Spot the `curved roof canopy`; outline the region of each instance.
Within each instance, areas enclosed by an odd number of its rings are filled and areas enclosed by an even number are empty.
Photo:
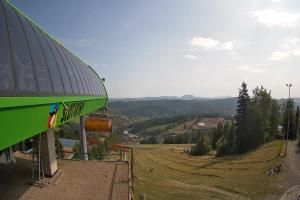
[[[30,20],[16,8],[7,0],[0,0],[0,124],[1,128],[0,139],[0,151],[23,140],[64,123],[78,116],[84,115],[105,107],[108,99],[105,87],[101,79],[94,70],[83,62]]]
[[[4,1],[0,1],[0,96],[90,96],[106,96],[106,92],[104,87],[102,81],[92,68],[87,65],[34,24],[18,11],[8,2]]]

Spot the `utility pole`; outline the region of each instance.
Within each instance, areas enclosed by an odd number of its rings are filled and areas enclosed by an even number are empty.
[[[288,86],[289,92],[289,96],[287,105],[288,113],[288,117],[287,115],[288,120],[287,131],[286,136],[286,140],[285,153],[285,157],[287,154],[287,149],[289,136],[290,126],[290,111],[291,107],[290,96],[290,90],[292,86],[292,84],[286,84],[287,88]]]

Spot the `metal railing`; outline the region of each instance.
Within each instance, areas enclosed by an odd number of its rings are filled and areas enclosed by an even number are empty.
[[[113,153],[88,153],[88,157],[91,158],[89,157],[97,158],[97,156],[101,156],[101,159],[94,159],[92,160],[105,161],[123,161],[128,162],[128,172],[129,190],[129,194],[128,192],[129,198],[130,200],[134,200],[135,199],[134,194],[134,158],[133,149],[130,147],[122,147],[119,152]],[[56,157],[59,159],[66,160],[72,160],[76,161],[80,160],[84,160],[84,156],[80,153],[76,153],[78,154],[74,157],[74,155],[69,159],[65,157],[59,157],[61,156]],[[68,154],[70,152],[60,151],[59,152]],[[114,156],[114,159],[108,159],[109,156]]]

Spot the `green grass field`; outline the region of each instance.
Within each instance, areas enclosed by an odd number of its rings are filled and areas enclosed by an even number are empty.
[[[137,200],[140,193],[146,193],[147,200],[168,199],[172,200],[211,199],[278,199],[283,192],[282,189],[278,189],[278,183],[282,175],[278,174],[271,176],[265,175],[265,171],[282,161],[278,157],[281,148],[281,141],[273,141],[252,152],[242,155],[228,156],[220,158],[216,158],[213,156],[190,156],[182,151],[189,146],[187,145],[138,145],[134,146],[134,168],[135,182],[134,187]],[[153,168],[152,172],[149,171]]]
[[[170,132],[177,134],[182,134],[186,132],[187,132],[188,128],[190,128],[197,120],[198,119],[193,119],[186,122],[182,123],[178,125],[175,123],[169,123],[158,125],[153,126],[146,129],[144,130],[147,131],[164,131],[170,126],[174,126],[173,128],[169,129],[169,133]],[[183,127],[186,126],[186,128]]]
[[[197,120],[198,119],[194,119],[190,120],[175,127],[169,130],[171,132],[177,134],[182,134],[187,132],[189,128],[191,128]]]
[[[164,130],[169,126],[171,126],[175,124],[176,123],[168,123],[166,124],[158,125],[150,127],[144,130],[147,131],[151,131]]]

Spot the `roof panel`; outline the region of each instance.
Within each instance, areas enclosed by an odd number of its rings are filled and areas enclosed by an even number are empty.
[[[87,82],[89,86],[89,93],[90,95],[94,95],[94,88],[93,83],[92,83],[90,74],[88,70],[88,66],[84,63],[82,61],[81,63],[83,67],[83,69],[87,78]]]
[[[77,58],[75,56],[75,59],[77,59],[77,63],[78,62],[82,72],[83,77],[85,81],[87,88],[87,95],[91,95],[92,94],[92,90],[88,75],[87,74],[86,70],[86,66],[84,66],[84,64]]]
[[[40,31],[35,28],[34,28],[36,35],[40,42],[42,49],[41,49],[44,53],[45,59],[48,66],[48,68],[53,85],[54,93],[59,95],[64,94],[64,89],[62,83],[61,77],[56,63],[55,59],[47,42],[45,37],[44,36]]]
[[[0,18],[0,96],[33,96],[37,95],[41,96],[64,95],[72,96],[85,95],[99,95],[100,91],[101,80],[97,76],[96,72],[65,48],[51,36],[31,21],[28,17],[23,14],[9,1],[1,1]]]
[[[90,81],[92,85],[93,91],[93,95],[96,95],[97,92],[96,87],[96,83],[94,78],[93,77],[93,73],[94,73],[89,66],[88,68],[87,66],[87,71],[90,78]]]
[[[10,37],[11,51],[13,60],[13,64],[15,72],[15,77],[17,85],[18,92],[20,95],[24,94],[37,95],[37,90],[34,71],[30,53],[26,38],[24,32],[23,28],[21,25],[17,15],[13,9],[5,4],[5,12],[7,17],[7,21],[8,31]]]
[[[6,21],[3,8],[2,2],[0,0],[0,96],[7,96],[5,95],[14,96],[15,94],[15,87],[13,71],[11,57],[10,48],[7,29]]]
[[[55,58],[56,62],[57,65],[61,75],[62,79],[62,81],[65,91],[66,94],[72,94],[73,92],[73,91],[69,76],[67,72],[66,68],[60,55],[55,45],[51,39],[47,36],[45,36],[46,39]]]
[[[64,48],[62,48],[62,52],[63,51],[73,70],[75,75],[75,77],[77,81],[79,90],[79,94],[84,94],[84,90],[82,81],[83,81],[80,75],[80,73],[77,66],[74,62],[71,56],[68,51]]]
[[[38,90],[40,95],[53,93],[52,87],[52,83],[50,77],[47,64],[42,50],[39,41],[36,36],[34,31],[28,21],[23,18],[20,18],[23,25],[28,42],[32,60],[34,65],[37,83]]]
[[[68,75],[70,79],[73,91],[73,94],[78,94],[76,95],[80,94],[79,91],[77,80],[76,81],[75,75],[73,69],[65,55],[66,54],[62,51],[62,47],[55,42],[54,43],[58,51],[61,56],[63,62],[66,68]]]
[[[82,80],[84,90],[84,94],[87,95],[89,95],[89,92],[88,87],[90,86],[88,86],[86,78],[85,73],[81,65],[79,60],[73,55],[71,55],[72,58],[77,67]]]

